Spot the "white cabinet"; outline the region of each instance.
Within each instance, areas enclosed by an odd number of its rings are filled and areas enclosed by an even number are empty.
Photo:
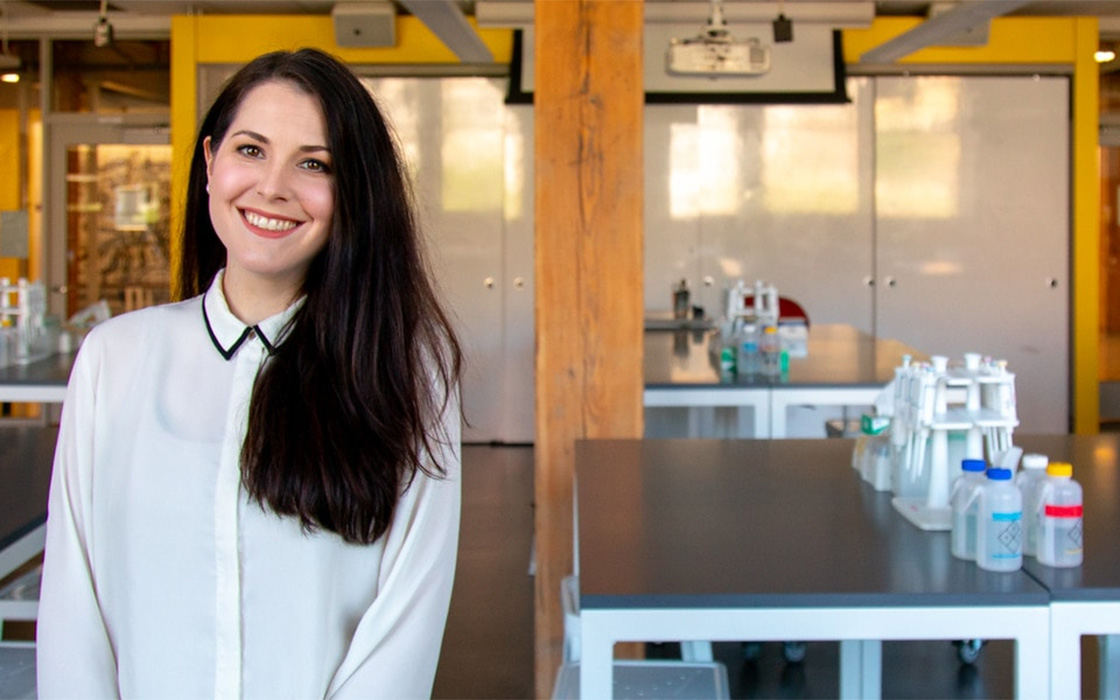
[[[955,359],[970,350],[1005,359],[1016,375],[1022,432],[1066,432],[1069,427],[1069,271],[1070,221],[1069,84],[1066,77],[1010,76],[895,76],[850,78],[848,105],[693,105],[646,107],[645,306],[652,311],[671,308],[671,287],[687,278],[696,302],[717,318],[723,311],[722,291],[737,279],[769,281],[805,307],[813,323],[842,323]]]
[[[884,77],[876,79],[876,331],[924,350],[957,358],[969,350],[1005,359],[1016,376],[1020,430],[1031,433],[1069,431],[1069,269],[1070,223],[1069,84],[1065,77]]]
[[[421,224],[426,233],[437,281],[454,317],[466,359],[462,395],[465,418],[463,438],[465,442],[532,442],[534,427],[532,147],[532,107],[504,105],[505,80],[472,77],[468,78],[383,78],[366,80],[390,118],[412,175]]]

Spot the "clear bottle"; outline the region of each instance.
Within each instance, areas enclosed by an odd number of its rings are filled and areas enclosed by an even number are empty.
[[[1020,463],[1021,469],[1015,474],[1014,482],[1021,492],[1023,507],[1023,542],[1022,549],[1023,555],[1035,556],[1037,549],[1039,525],[1038,510],[1038,490],[1046,477],[1046,470],[1049,460],[1045,455],[1030,453],[1023,456]]]
[[[745,321],[740,331],[737,342],[738,351],[736,364],[738,377],[744,379],[758,375],[761,369],[760,364],[758,325],[753,321]]]
[[[766,323],[762,326],[759,344],[759,351],[761,356],[762,372],[768,377],[776,377],[781,375],[780,356],[781,352],[780,341],[776,326],[770,323]]]
[[[1082,531],[1083,496],[1081,486],[1072,479],[1072,466],[1068,463],[1052,463],[1046,468],[1047,476],[1039,489],[1039,534],[1037,556],[1039,563],[1054,567],[1075,567],[1081,565],[1083,560]]]
[[[951,552],[954,557],[971,561],[976,559],[976,553],[980,489],[987,483],[986,462],[982,459],[964,459],[962,463],[962,473],[953,483],[951,499],[952,509]]]
[[[980,490],[976,558],[977,565],[984,569],[994,571],[1012,571],[1020,569],[1022,565],[1021,540],[1022,499],[1020,491],[1011,482],[1012,475],[1009,469],[992,468],[987,471],[987,481]]]

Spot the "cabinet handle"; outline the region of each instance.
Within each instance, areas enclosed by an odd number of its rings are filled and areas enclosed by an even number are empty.
[[[893,288],[895,287],[897,283],[894,277],[887,277],[886,279],[886,283],[888,287]]]
[[[869,276],[865,276],[861,279],[863,284],[868,287],[874,287],[875,281],[873,277]]]
[[[714,278],[711,276],[704,276],[702,281],[705,287],[710,287],[714,286],[715,282]]]
[[[484,287],[488,289],[494,289],[496,283],[494,277],[486,277],[483,282]]]
[[[524,288],[525,284],[524,278],[520,277],[514,277],[514,284],[515,288],[520,289]]]
[[[1059,285],[1058,279],[1050,277],[1052,278],[1047,278],[1046,282],[1049,287],[1053,289],[1057,288]]]

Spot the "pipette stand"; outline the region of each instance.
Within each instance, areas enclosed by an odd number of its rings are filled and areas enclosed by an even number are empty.
[[[924,495],[896,496],[891,500],[896,510],[922,530],[950,530],[952,518],[950,500],[952,484],[960,470],[959,460],[950,457],[949,440],[955,434],[963,437],[964,451],[960,458],[984,458],[986,446],[989,463],[1010,447],[1013,428],[1018,425],[1014,397],[1014,375],[1008,372],[1003,362],[981,364],[980,355],[970,353],[965,356],[965,366],[949,368],[945,356],[934,356],[932,366],[920,365],[904,370],[901,378],[909,378],[909,399],[902,430],[907,433],[896,458],[903,461],[895,472],[917,481],[924,469],[929,468],[929,480]],[[928,464],[925,454],[928,446]]]
[[[30,282],[22,277],[14,284],[7,278],[0,278],[0,347],[0,366],[11,364],[25,364],[49,355],[49,340],[45,331],[46,301],[45,289],[41,282]]]

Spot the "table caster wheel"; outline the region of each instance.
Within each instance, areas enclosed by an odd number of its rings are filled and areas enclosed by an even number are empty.
[[[807,646],[805,642],[787,642],[783,642],[782,653],[785,661],[789,663],[799,663],[803,662],[807,654]]]
[[[984,641],[979,639],[971,639],[954,642],[957,648],[957,654],[961,663],[969,665],[973,664],[978,660]]]

